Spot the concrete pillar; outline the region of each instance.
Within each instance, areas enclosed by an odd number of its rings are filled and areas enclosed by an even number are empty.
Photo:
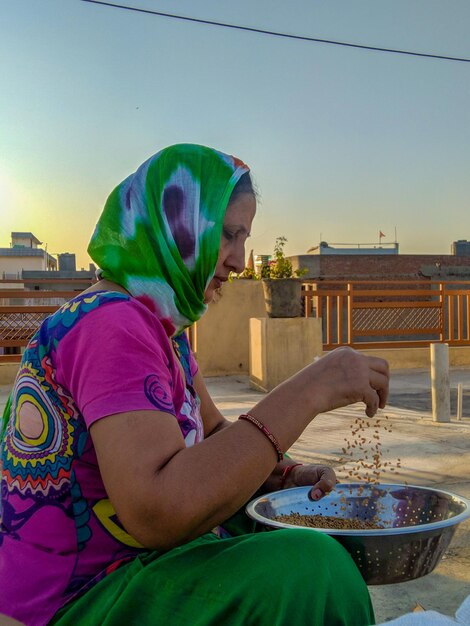
[[[318,318],[250,318],[250,386],[255,389],[267,392],[313,361],[315,357],[323,355],[322,328],[322,320]]]
[[[450,394],[449,371],[449,344],[437,343],[430,345],[431,377],[432,407],[432,420],[438,422],[450,422]]]
[[[463,409],[463,385],[462,383],[458,383],[457,388],[457,413],[456,417],[457,421],[462,419]]]

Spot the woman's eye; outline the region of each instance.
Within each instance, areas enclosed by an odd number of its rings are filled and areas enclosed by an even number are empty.
[[[225,238],[227,241],[231,241],[234,237],[234,234],[229,231],[225,229],[223,229],[223,234]]]

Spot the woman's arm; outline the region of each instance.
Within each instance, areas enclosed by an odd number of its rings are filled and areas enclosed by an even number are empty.
[[[276,466],[277,456],[270,441],[251,424],[245,421],[237,421],[222,428],[197,445],[187,448],[177,422],[172,415],[157,411],[135,411],[106,417],[94,423],[90,429],[105,487],[117,514],[127,531],[146,547],[168,549],[203,534],[235,513],[266,480]],[[250,412],[274,434],[285,452],[294,443],[316,414],[355,402],[364,401],[368,416],[373,416],[379,406],[385,406],[388,387],[388,366],[382,359],[363,356],[353,350],[339,349],[305,368],[262,399]]]
[[[200,400],[200,410],[204,428],[204,437],[206,438],[213,434],[230,425],[231,422],[226,419],[215,405],[207,389],[201,372],[198,370],[193,379],[193,386]]]
[[[287,457],[276,464],[273,470],[261,488],[265,493],[291,487],[307,485],[312,486],[311,493],[311,498],[318,499],[333,489],[336,483],[336,476],[334,470],[328,466],[311,464],[303,465],[291,457]],[[202,375],[199,370],[194,377],[193,384],[201,403],[201,415],[204,425],[205,438],[229,426],[231,422],[224,417],[214,403],[208,391]]]

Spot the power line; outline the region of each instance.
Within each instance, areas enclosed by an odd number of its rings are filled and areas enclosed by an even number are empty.
[[[394,49],[343,42],[298,35],[284,33],[262,29],[214,21],[173,14],[161,12],[96,0],[81,0],[81,1],[99,5],[142,13],[202,24],[227,28],[297,40],[335,45],[372,51],[385,52],[412,56],[462,62],[470,62],[470,58],[463,58]]]

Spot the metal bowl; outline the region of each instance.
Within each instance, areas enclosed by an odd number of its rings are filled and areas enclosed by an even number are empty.
[[[307,497],[311,487],[299,487],[271,493],[253,500],[246,507],[247,515],[269,529],[288,528],[300,528],[295,525],[273,520],[275,516],[297,513],[304,515],[321,515],[372,521],[385,527],[381,529],[360,530],[331,528],[310,528],[315,531],[331,535],[347,549],[368,585],[391,584],[415,579],[430,573],[437,565],[448,546],[459,523],[470,517],[470,501],[452,493],[431,488],[399,484],[355,484],[338,484],[335,490],[319,501],[312,501]]]

